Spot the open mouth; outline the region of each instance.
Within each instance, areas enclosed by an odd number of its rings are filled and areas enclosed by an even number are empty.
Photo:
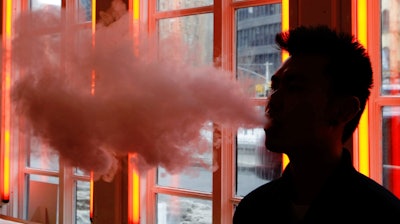
[[[279,121],[278,114],[277,112],[270,109],[270,108],[266,110],[265,115],[269,122],[269,123],[274,122],[276,122],[278,119]]]

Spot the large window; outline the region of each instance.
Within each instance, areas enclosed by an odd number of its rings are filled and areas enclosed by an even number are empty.
[[[372,89],[369,104],[369,112],[368,121],[369,129],[367,139],[369,146],[369,157],[363,157],[364,163],[369,164],[368,175],[391,191],[400,198],[400,162],[399,158],[400,152],[399,138],[400,122],[399,110],[400,102],[399,71],[400,40],[398,34],[400,29],[398,25],[400,8],[399,2],[394,0],[375,0],[368,2],[366,11],[358,13],[367,15],[367,21],[359,20],[355,26],[364,26],[367,31],[366,40],[367,48],[371,58],[374,80],[374,85]],[[362,151],[357,147],[361,147],[355,138],[356,153]],[[362,158],[356,156],[356,160],[362,160]]]
[[[18,167],[18,181],[13,182],[13,188],[15,190],[10,203],[15,205],[17,209],[13,215],[28,220],[43,223],[71,223],[90,224],[89,209],[89,174],[67,165],[54,149],[49,146],[43,139],[35,136],[29,126],[21,118],[13,117],[14,125],[13,129],[15,138],[19,141],[12,145],[14,152],[19,152],[14,154],[20,163]],[[82,26],[83,29],[90,29],[91,11],[91,1],[66,1],[27,0],[22,1],[18,12],[23,13],[27,12],[49,14],[56,12],[61,12],[62,7],[65,9],[75,9],[68,17],[73,17],[77,16],[77,21],[72,18],[68,18]],[[48,25],[47,27],[41,27],[41,36],[35,37],[39,40],[48,40],[48,49],[50,54],[55,53],[51,57],[55,64],[61,64],[63,58],[60,54],[62,46],[60,44],[60,30],[51,29],[53,21],[40,22],[33,24],[37,20],[33,19],[31,24],[24,24],[25,26]],[[22,67],[18,67],[13,70],[13,78],[24,76],[29,69]],[[42,18],[48,18],[45,14]],[[25,55],[32,56],[28,52]]]

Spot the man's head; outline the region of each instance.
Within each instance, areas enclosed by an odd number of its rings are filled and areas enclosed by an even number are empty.
[[[288,137],[295,141],[304,142],[305,146],[307,141],[317,141],[329,137],[329,132],[335,128],[335,133],[340,125],[342,125],[340,133],[342,142],[346,141],[351,136],[358,124],[370,93],[370,89],[372,85],[372,70],[370,61],[366,51],[361,44],[354,39],[350,34],[338,33],[324,26],[300,27],[276,35],[276,42],[279,48],[288,52],[290,57],[272,77],[272,91],[267,108],[267,115],[271,120],[271,130],[266,129],[266,145],[274,151],[274,138],[297,134],[298,137]],[[278,125],[282,126],[282,130],[278,130]]]

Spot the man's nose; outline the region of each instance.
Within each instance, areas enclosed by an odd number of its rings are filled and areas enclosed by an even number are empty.
[[[266,104],[266,114],[270,109],[274,110],[274,111],[278,109],[279,105],[282,104],[282,100],[281,91],[277,90],[271,90],[271,94],[267,97]]]
[[[280,99],[281,91],[279,91],[279,89],[272,90],[271,88],[270,93],[267,97],[267,104],[278,99],[279,97]]]

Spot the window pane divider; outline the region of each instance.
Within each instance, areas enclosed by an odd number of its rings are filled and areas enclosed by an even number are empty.
[[[185,16],[203,14],[208,13],[212,13],[213,9],[213,6],[205,6],[203,7],[191,8],[185,9],[173,10],[165,11],[161,11],[157,12],[153,15],[155,19],[161,19],[174,17]]]
[[[242,1],[234,1],[231,6],[234,8],[250,7],[255,6],[263,5],[268,4],[273,4],[280,3],[283,1],[279,0],[246,0]]]
[[[398,106],[400,103],[400,96],[381,96],[376,99],[375,98],[375,102],[379,105],[392,106]]]
[[[202,199],[208,200],[212,200],[212,195],[213,194],[204,192],[196,191],[185,189],[178,188],[166,187],[155,186],[153,189],[154,192],[160,194],[166,194],[175,196],[188,197]]]
[[[74,174],[72,178],[77,181],[90,181],[90,176],[86,176]]]
[[[59,177],[59,171],[54,171],[38,169],[34,168],[26,167],[24,171],[24,173],[29,174],[42,175],[55,177]]]

